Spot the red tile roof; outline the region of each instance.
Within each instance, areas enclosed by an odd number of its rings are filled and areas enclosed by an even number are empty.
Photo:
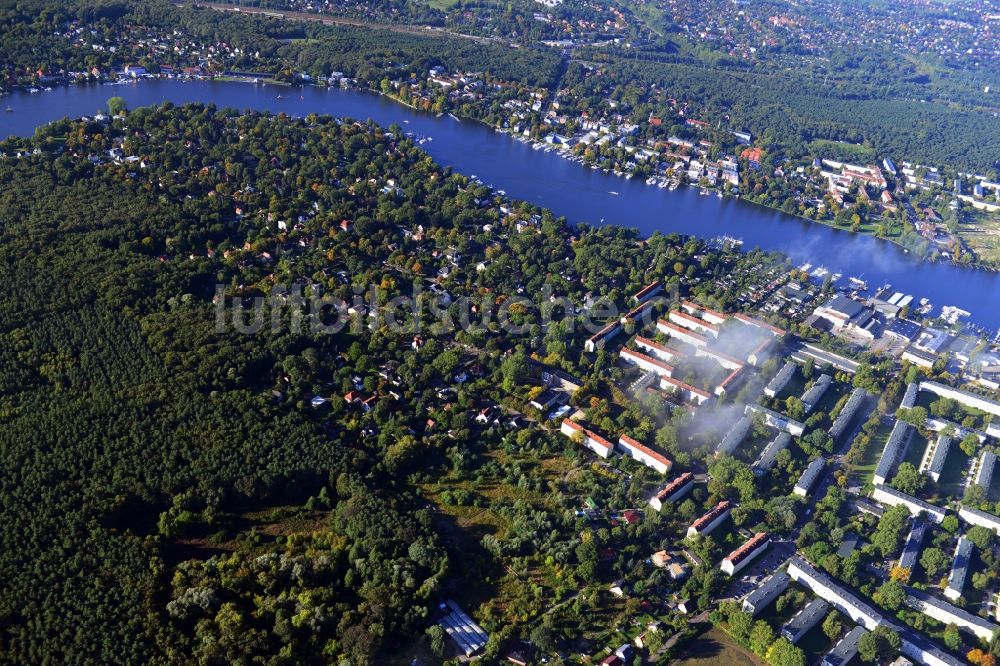
[[[725,559],[735,565],[744,559],[766,543],[768,539],[768,535],[765,531],[756,534],[744,544],[729,554]]]
[[[620,437],[620,442],[636,449],[649,456],[655,460],[669,466],[672,466],[672,462],[664,455],[648,447],[637,440],[623,433]]]

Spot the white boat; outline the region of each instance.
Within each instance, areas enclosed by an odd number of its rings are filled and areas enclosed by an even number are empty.
[[[812,264],[810,263],[805,263],[800,266],[798,270],[802,271],[803,272],[807,272],[812,268]]]
[[[609,191],[609,194],[616,196],[617,196],[620,194],[616,191]]]
[[[867,283],[863,280],[859,278],[855,277],[850,277],[849,282],[851,286],[862,291],[867,290]]]

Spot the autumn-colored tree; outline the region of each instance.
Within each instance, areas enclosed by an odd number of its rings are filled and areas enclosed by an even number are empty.
[[[908,583],[911,573],[910,568],[897,565],[892,567],[890,574],[890,578],[895,581],[902,583]]]
[[[976,648],[969,651],[966,656],[969,662],[980,666],[996,666],[996,657],[990,653],[978,648]]]

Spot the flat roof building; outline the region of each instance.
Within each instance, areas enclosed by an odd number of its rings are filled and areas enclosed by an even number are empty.
[[[909,570],[911,578],[917,564],[923,541],[927,528],[927,523],[919,519],[914,519],[898,563],[898,567]]]
[[[756,588],[743,599],[742,610],[749,613],[753,616],[757,615],[787,589],[791,578],[786,572],[778,571],[769,576]]]
[[[794,644],[798,641],[826,616],[831,607],[828,602],[820,598],[814,598],[787,623],[781,628],[781,635]]]
[[[859,626],[855,626],[852,630],[848,632],[822,660],[821,666],[846,666],[854,658],[858,651],[858,647],[862,636],[867,633],[866,628]]]
[[[732,426],[724,437],[716,447],[715,454],[720,455],[724,454],[731,455],[740,444],[745,440],[753,425],[752,419],[747,416],[743,416]]]
[[[959,517],[972,525],[978,525],[991,529],[1000,534],[1000,518],[992,514],[970,507],[962,506],[959,511]]]
[[[787,432],[794,436],[800,436],[804,433],[805,425],[801,423],[772,410],[756,404],[748,404],[745,410],[745,414],[754,413],[758,413],[763,415],[767,425]]]
[[[1000,626],[940,599],[926,592],[912,588],[906,588],[907,596],[906,605],[945,624],[954,624],[960,628],[965,629],[984,640],[990,640],[993,634]]]
[[[809,495],[810,490],[825,468],[826,462],[825,458],[820,457],[813,460],[805,469],[793,489],[793,493],[805,497]]]
[[[908,409],[915,406],[918,395],[919,388],[917,382],[910,382],[907,386],[904,396],[899,407]]]
[[[925,473],[935,482],[939,481],[952,442],[951,438],[945,435],[940,435],[935,441],[929,442],[921,463],[920,472]]]
[[[962,404],[994,415],[995,416],[1000,416],[1000,402],[988,399],[978,395],[969,393],[932,381],[922,381],[920,384],[920,390],[925,390],[940,396],[950,398]]]
[[[812,386],[800,397],[807,414],[813,410],[831,385],[833,381],[832,377],[827,374],[822,374]]]
[[[912,515],[916,517],[925,514],[929,520],[937,524],[941,523],[946,515],[946,510],[890,487],[882,485],[876,485],[872,494],[872,498],[879,502],[890,506],[905,505]]]
[[[794,375],[797,365],[791,361],[787,361],[784,365],[765,387],[764,392],[767,396],[773,398],[785,388]]]
[[[884,447],[883,452],[876,467],[873,477],[873,484],[878,485],[885,484],[894,474],[897,464],[905,455],[907,447],[912,436],[912,427],[901,420],[897,420]]]
[[[845,433],[848,426],[862,405],[868,393],[862,388],[856,388],[852,393],[850,397],[841,410],[830,429],[829,433],[835,441],[840,439]]]
[[[964,535],[959,537],[954,553],[954,559],[948,580],[948,584],[944,592],[945,596],[953,601],[959,599],[962,595],[968,574],[968,570],[972,553],[972,542]]]
[[[990,451],[984,451],[979,460],[975,480],[975,484],[988,492],[990,488],[997,458],[996,454]]]
[[[765,448],[753,465],[753,471],[758,474],[762,474],[773,467],[776,461],[777,456],[780,452],[788,447],[793,438],[786,432],[780,432]]]

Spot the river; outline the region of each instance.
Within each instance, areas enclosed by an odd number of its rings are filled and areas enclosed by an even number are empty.
[[[13,112],[0,114],[0,136],[30,136],[37,125],[60,118],[90,115],[105,109],[108,97],[122,96],[131,108],[170,100],[174,103],[201,102],[242,109],[250,108],[301,116],[312,112],[372,120],[384,125],[395,123],[430,139],[420,146],[437,161],[504,191],[510,196],[544,206],[572,221],[635,227],[643,234],[679,232],[708,238],[725,235],[743,239],[745,248],[759,247],[784,252],[798,265],[807,262],[847,276],[860,276],[873,288],[888,282],[901,292],[933,301],[937,313],[941,306],[953,305],[973,313],[972,321],[995,330],[1000,328],[1000,273],[918,260],[892,243],[831,228],[735,199],[700,195],[694,188],[664,189],[603,173],[524,144],[477,123],[416,111],[371,92],[308,87],[294,88],[220,82],[177,80],[149,80],[138,83],[60,87],[36,94],[18,93],[3,97],[1,106],[10,106]]]

